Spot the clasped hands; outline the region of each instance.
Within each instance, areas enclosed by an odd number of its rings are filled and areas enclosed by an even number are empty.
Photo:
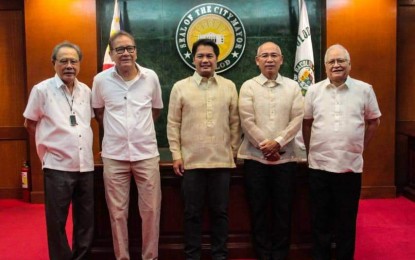
[[[266,140],[262,141],[259,145],[259,148],[263,154],[266,160],[271,161],[278,161],[280,158],[280,154],[279,154],[281,147],[279,143],[277,142],[278,141],[265,139]],[[178,159],[173,161],[173,169],[175,174],[179,176],[183,176],[184,170],[184,166],[183,161],[182,159]]]
[[[280,159],[280,155],[279,152],[281,148],[280,144],[276,141],[274,140],[270,140],[266,139],[259,144],[259,148],[263,154],[266,160],[271,161],[277,161]]]

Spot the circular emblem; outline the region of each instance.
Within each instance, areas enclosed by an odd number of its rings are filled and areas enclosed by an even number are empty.
[[[193,43],[200,39],[211,39],[218,45],[220,52],[217,62],[217,73],[223,72],[234,66],[241,57],[245,48],[246,38],[245,30],[241,21],[235,13],[227,7],[219,4],[211,3],[206,3],[194,7],[183,16],[177,28],[175,40],[177,49],[182,60],[190,67],[195,70],[191,53]]]
[[[312,61],[310,60],[301,60],[295,65],[294,72],[294,80],[298,82],[300,86],[303,96],[306,92],[309,86],[314,83],[314,65]]]

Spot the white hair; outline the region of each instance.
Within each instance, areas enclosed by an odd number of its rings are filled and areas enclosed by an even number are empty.
[[[333,49],[341,49],[343,50],[345,54],[345,58],[349,61],[350,61],[350,55],[346,48],[343,46],[339,44],[336,44],[332,45],[327,49],[325,54],[324,61],[327,62],[327,57],[328,52],[332,50]]]

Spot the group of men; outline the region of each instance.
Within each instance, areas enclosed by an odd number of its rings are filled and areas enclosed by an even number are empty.
[[[245,186],[252,224],[252,242],[258,260],[286,259],[289,252],[292,201],[297,163],[294,151],[294,139],[301,127],[308,156],[312,223],[314,246],[313,259],[330,259],[331,245],[334,236],[337,259],[353,259],[357,210],[360,191],[363,162],[362,154],[379,124],[380,113],[372,86],[349,77],[351,65],[349,52],[341,45],[333,45],[328,49],[324,58],[327,78],[309,88],[304,100],[297,82],[278,74],[284,59],[280,48],[276,43],[266,42],[259,46],[255,60],[260,71],[259,75],[244,82],[238,95],[235,83],[215,73],[220,50],[214,41],[202,39],[193,44],[192,53],[195,70],[194,74],[175,83],[171,91],[167,120],[167,135],[172,156],[174,173],[182,178],[182,189],[184,205],[184,254],[186,260],[201,260],[201,240],[202,216],[205,197],[210,212],[212,260],[227,260],[228,216],[229,192],[231,169],[236,167],[236,157],[244,160]],[[50,259],[88,259],[93,236],[94,222],[92,132],[90,125],[91,118],[95,116],[104,132],[101,155],[104,166],[105,194],[111,222],[115,259],[130,259],[127,226],[130,182],[133,175],[138,191],[138,205],[142,223],[142,260],[158,259],[158,248],[161,194],[158,150],[154,122],[159,116],[163,105],[159,80],[155,72],[136,63],[137,49],[134,37],[122,30],[110,37],[110,55],[116,66],[99,73],[94,79],[92,91],[77,79],[83,54],[78,46],[69,42],[60,43],[53,49],[52,60],[56,75],[33,87],[24,114],[27,130],[36,137],[37,150],[44,171],[46,218]],[[64,231],[70,203],[73,207],[74,230],[71,250]]]

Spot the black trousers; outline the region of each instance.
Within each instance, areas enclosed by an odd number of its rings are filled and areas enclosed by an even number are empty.
[[[44,169],[45,204],[49,258],[55,260],[89,259],[89,255],[93,237],[94,217],[93,172],[68,172],[49,169]],[[73,232],[72,251],[69,245],[65,229],[69,208],[72,201]]]
[[[270,259],[275,260],[286,259],[289,253],[291,226],[292,201],[297,163],[286,163],[275,165],[268,165],[252,160],[245,160],[244,164],[245,174],[245,183],[248,201],[250,207],[252,232],[253,238],[253,245],[258,259]]]
[[[312,229],[314,245],[313,252],[313,260],[327,260],[331,259],[331,243],[336,242],[336,260],[350,260],[354,258],[356,229],[356,223],[361,186],[361,173],[335,173],[319,170],[309,169],[310,193],[311,211]]]
[[[230,174],[230,169],[194,169],[185,171],[182,180],[182,189],[184,200],[184,230],[185,254],[186,260],[199,260],[201,257],[201,242],[204,200],[207,195],[210,217],[211,241],[211,249],[212,259],[217,260],[222,260],[227,259],[228,251],[227,247],[228,229],[228,210],[229,196]]]

